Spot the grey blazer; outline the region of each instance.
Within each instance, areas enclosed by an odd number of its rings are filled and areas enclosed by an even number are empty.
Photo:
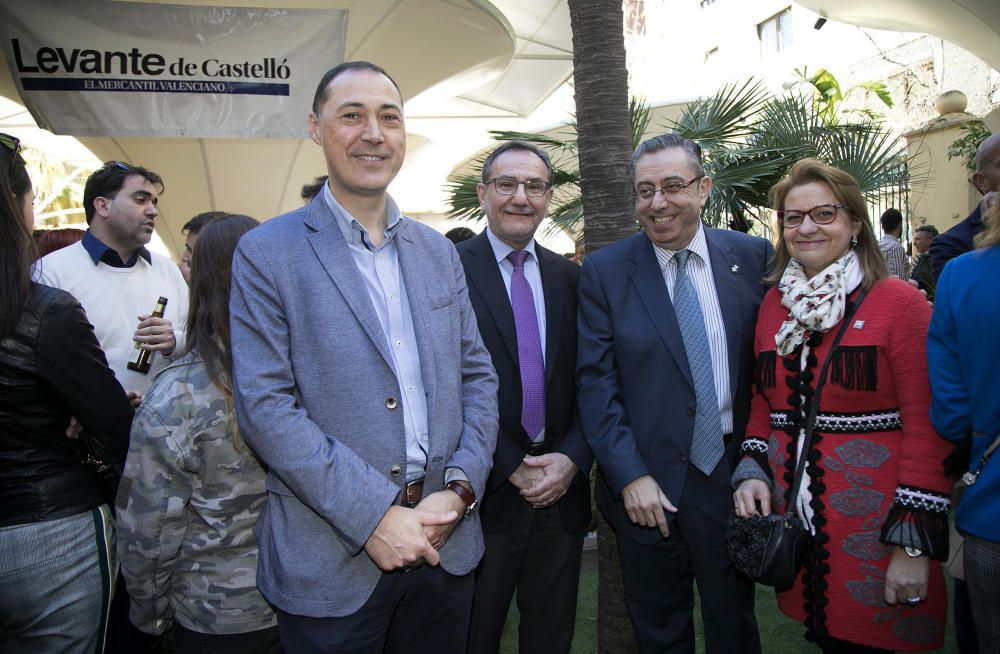
[[[309,205],[271,220],[242,237],[234,258],[231,300],[234,400],[241,433],[268,468],[268,503],[255,529],[261,550],[257,582],[265,597],[283,611],[312,618],[354,614],[370,596],[381,574],[362,547],[388,508],[395,503],[405,482],[406,455],[402,403],[385,336],[343,236],[321,195]],[[492,462],[497,432],[497,377],[481,340],[458,255],[450,242],[433,230],[406,217],[397,235],[399,260],[411,307],[427,401],[429,439],[425,494],[443,489],[445,467],[460,467],[481,498]],[[441,567],[460,576],[474,570],[484,550],[479,516],[461,521],[441,551]]]

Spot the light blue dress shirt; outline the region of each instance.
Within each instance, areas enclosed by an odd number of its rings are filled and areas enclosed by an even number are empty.
[[[402,400],[407,458],[407,481],[424,476],[428,446],[428,427],[426,397],[420,367],[420,359],[411,312],[399,263],[396,236],[403,223],[402,215],[394,201],[387,196],[386,208],[387,226],[384,239],[378,247],[374,246],[366,229],[337,202],[328,185],[324,185],[324,198],[335,217],[341,233],[346,240],[379,320],[388,345]]]

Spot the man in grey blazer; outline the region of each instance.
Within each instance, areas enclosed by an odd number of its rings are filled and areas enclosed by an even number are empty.
[[[277,610],[282,644],[287,652],[459,652],[464,648],[473,588],[472,572],[484,552],[477,505],[490,470],[498,425],[496,376],[477,329],[461,264],[452,244],[436,232],[402,215],[385,190],[402,165],[405,143],[401,93],[383,69],[366,62],[348,62],[331,69],[319,83],[309,120],[311,139],[323,148],[330,181],[309,205],[273,219],[242,239],[234,260],[231,304],[234,398],[241,433],[268,468],[268,503],[256,527],[260,548],[258,587]]]

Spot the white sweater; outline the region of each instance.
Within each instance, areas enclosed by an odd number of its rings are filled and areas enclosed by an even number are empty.
[[[132,268],[115,268],[100,262],[95,265],[83,244],[79,242],[43,257],[36,266],[36,279],[41,283],[60,288],[74,295],[84,308],[113,371],[125,390],[145,393],[157,372],[169,363],[169,358],[155,352],[148,375],[129,370],[126,366],[134,345],[133,336],[138,324],[138,316],[150,314],[160,296],[168,299],[164,317],[172,323],[177,343],[174,354],[179,355],[182,349],[188,309],[188,288],[179,270],[171,260],[151,252],[152,264],[140,257]]]

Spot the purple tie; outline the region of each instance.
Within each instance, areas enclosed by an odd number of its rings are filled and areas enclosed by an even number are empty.
[[[517,340],[519,365],[522,387],[522,412],[521,423],[530,438],[534,441],[544,428],[545,418],[544,387],[544,369],[537,317],[533,295],[524,273],[524,264],[529,252],[523,251],[512,251],[508,257],[514,267],[511,283],[511,301],[514,315]]]

